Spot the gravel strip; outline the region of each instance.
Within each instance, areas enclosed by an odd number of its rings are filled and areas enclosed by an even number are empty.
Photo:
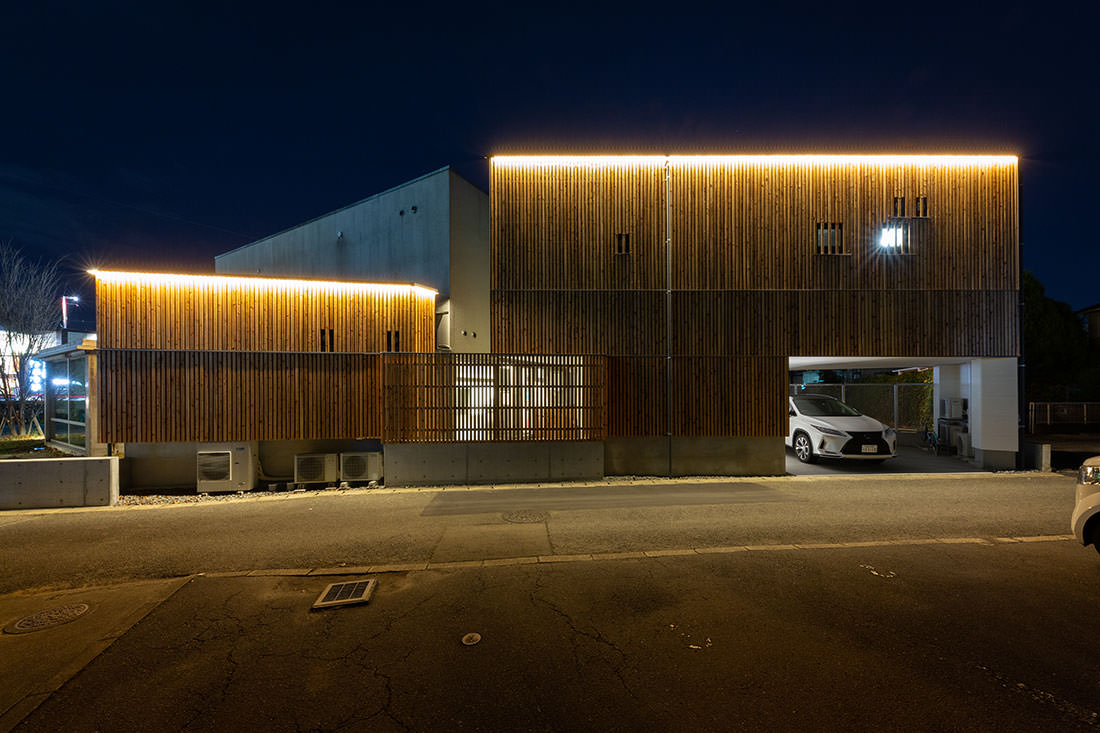
[[[334,488],[285,491],[254,490],[247,492],[208,494],[181,493],[175,494],[125,494],[119,496],[117,506],[190,504],[214,502],[230,502],[299,494],[307,494],[318,495],[324,493],[332,493],[345,491],[347,489]],[[365,487],[350,487],[354,488],[367,488]]]

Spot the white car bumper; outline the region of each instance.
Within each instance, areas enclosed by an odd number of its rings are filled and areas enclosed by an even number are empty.
[[[1071,528],[1074,535],[1082,544],[1086,544],[1086,539],[1084,535],[1084,529],[1089,520],[1100,513],[1100,485],[1094,484],[1078,484],[1076,488],[1076,499],[1075,508],[1071,517]]]
[[[896,439],[892,440],[888,438],[884,439],[885,447],[884,450],[881,443],[875,446],[875,452],[865,452],[861,445],[858,451],[843,452],[844,446],[853,439],[848,436],[835,436],[821,433],[817,431],[812,431],[815,452],[818,456],[859,460],[880,460],[895,457],[896,447]]]

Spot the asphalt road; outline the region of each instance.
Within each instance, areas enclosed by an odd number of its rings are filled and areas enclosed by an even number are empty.
[[[670,548],[779,543],[824,543],[860,540],[1019,536],[1066,534],[1073,498],[1073,479],[1055,474],[977,474],[934,476],[795,477],[696,482],[668,481],[513,489],[457,489],[442,491],[335,491],[209,504],[13,512],[0,513],[0,592],[226,571],[411,562],[438,562],[537,555],[599,553]],[[544,521],[523,524],[506,520],[505,514],[520,511],[545,511]]]
[[[0,728],[22,721],[18,730],[877,730],[1093,730],[1100,726],[1100,637],[1094,632],[1100,596],[1100,556],[1066,538],[1074,480],[1051,474],[975,474],[966,476],[793,478],[406,492],[335,492],[195,505],[10,513],[0,516],[0,624],[32,611],[83,600],[92,610],[68,624],[20,636],[0,635]],[[376,595],[364,606],[310,612],[311,603],[329,582],[363,576],[378,579]],[[417,570],[354,571],[340,566],[414,562]],[[460,643],[470,631],[482,635],[475,646]]]
[[[369,605],[311,612],[308,605],[332,578],[273,577],[195,578],[107,649],[28,717],[20,731],[147,730],[566,730],[591,731],[812,730],[1094,731],[1100,706],[1100,642],[1095,632],[1100,559],[1067,541],[986,545],[963,544],[759,551],[704,555],[519,565],[384,574]],[[481,643],[465,647],[460,640],[473,631]]]

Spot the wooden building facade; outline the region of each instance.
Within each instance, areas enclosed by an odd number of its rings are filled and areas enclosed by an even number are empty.
[[[382,437],[382,358],[386,352],[434,351],[435,290],[416,286],[241,277],[172,275],[96,271],[98,386],[101,433],[105,442],[199,442]]]
[[[435,347],[436,291],[418,286],[243,277],[96,272],[98,339],[95,350],[99,432],[106,443],[194,443],[264,441],[378,440],[387,443],[598,441],[604,437],[605,364],[600,357],[437,353]]]
[[[513,353],[601,354],[608,357],[608,432],[610,436],[775,437],[787,434],[786,383],[790,356],[1011,357],[1018,355],[1018,171],[1013,156],[808,156],[494,157],[491,164],[491,316],[494,350]]]

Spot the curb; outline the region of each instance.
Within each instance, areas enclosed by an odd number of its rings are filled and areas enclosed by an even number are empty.
[[[256,569],[248,571],[197,573],[203,577],[330,577],[475,568],[500,567],[539,564],[551,564],[693,556],[707,556],[720,554],[803,551],[837,549],[853,549],[931,545],[976,545],[990,547],[1002,545],[1070,541],[1076,538],[1069,534],[991,538],[969,537],[885,540],[829,543],[806,543],[726,546],[599,553],[528,556],[461,561],[394,563],[389,564],[285,569]]]

